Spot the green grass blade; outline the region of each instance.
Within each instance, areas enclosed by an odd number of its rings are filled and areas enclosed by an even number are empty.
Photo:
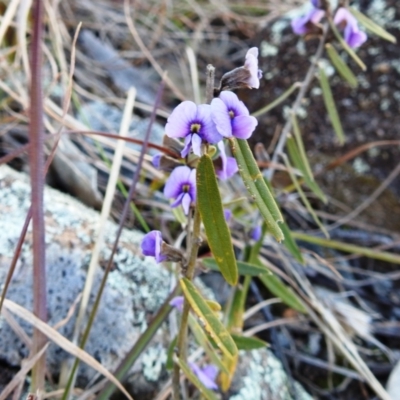
[[[319,76],[324,100],[327,111],[333,127],[338,138],[340,144],[343,144],[345,141],[345,137],[338,112],[335,104],[329,82],[324,70],[321,66],[319,69]]]
[[[357,88],[358,84],[357,78],[352,71],[347,65],[333,46],[328,42],[325,47],[332,63],[339,74],[341,75],[343,79],[347,81],[352,88]]]
[[[222,203],[215,174],[214,168],[211,158],[207,155],[203,155],[200,159],[197,168],[197,202],[204,226],[210,248],[213,254],[221,272],[227,282],[232,285],[236,285],[238,278],[238,272],[233,247],[231,240],[231,235],[224,216]]]
[[[354,8],[350,6],[350,11],[359,22],[368,30],[380,37],[390,42],[395,43],[397,42],[396,38],[379,25],[377,24],[362,13]]]
[[[263,216],[269,232],[280,242],[284,238],[283,234],[278,225],[277,221],[281,222],[283,219],[279,209],[268,187],[265,182],[246,140],[239,140],[232,138],[230,142],[232,152],[238,164],[240,174],[247,189],[254,200],[262,215]]]
[[[299,263],[304,264],[304,259],[300,250],[297,244],[293,238],[292,235],[291,231],[285,221],[280,226],[285,238],[284,243],[284,244],[289,251],[292,255]]]
[[[222,352],[224,354],[228,357],[232,358],[236,356],[238,352],[237,348],[231,336],[217,316],[211,309],[195,287],[192,282],[185,278],[181,278],[180,282],[183,292],[191,307],[195,313],[205,325],[204,329],[208,332],[211,337],[215,342]]]

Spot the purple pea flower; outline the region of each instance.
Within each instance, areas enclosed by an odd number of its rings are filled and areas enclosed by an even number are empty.
[[[162,254],[162,245],[163,241],[161,232],[155,230],[146,234],[142,240],[141,247],[143,255],[156,257],[155,258],[158,264],[159,263],[167,259],[166,255]]]
[[[181,153],[181,157],[186,157],[189,153],[192,147],[194,154],[201,156],[201,146],[202,142],[215,143],[219,142],[222,138],[218,132],[211,118],[211,106],[207,104],[196,105],[196,104],[190,101],[184,101],[175,108],[169,117],[165,129],[166,135],[172,138],[184,138],[184,147]]]
[[[334,23],[340,28],[344,29],[344,38],[347,44],[352,48],[358,47],[362,45],[367,39],[366,33],[360,30],[356,19],[346,8],[340,7],[336,12],[334,19]]]
[[[253,88],[258,89],[260,85],[260,80],[262,77],[262,71],[258,69],[258,47],[253,47],[248,50],[245,57],[245,61],[244,68],[251,72],[247,82],[249,88]]]
[[[212,117],[219,133],[223,136],[229,138],[233,136],[240,139],[247,139],[250,137],[258,123],[257,119],[254,117],[249,115],[249,111],[242,101],[240,101],[235,93],[228,91],[223,91],[218,98],[214,98],[211,103],[212,113]]]
[[[232,211],[229,209],[223,209],[224,217],[227,223],[228,222],[231,220],[232,216]]]
[[[256,225],[250,232],[250,236],[253,240],[257,241],[260,240],[262,233],[262,229],[261,225]]]
[[[219,388],[215,382],[218,372],[218,371],[217,367],[211,364],[206,365],[202,368],[198,367],[195,363],[189,361],[189,366],[200,381],[207,389],[216,390]]]
[[[184,297],[182,296],[177,296],[173,298],[169,303],[172,307],[174,307],[180,311],[182,312],[183,311]]]
[[[303,16],[292,20],[291,25],[294,33],[298,35],[302,35],[308,33],[312,31],[314,26],[318,24],[325,15],[325,11],[320,9],[315,6],[319,2],[315,1],[311,1],[314,7],[310,10]]]
[[[220,153],[221,165],[222,163],[221,168],[217,167],[216,170],[217,175],[221,180],[225,180],[230,178],[231,177],[238,171],[238,167],[236,159],[233,157],[226,156],[225,146],[224,145],[223,141],[220,141],[217,145],[219,149]]]
[[[164,195],[168,198],[172,198],[176,200],[171,204],[172,208],[176,207],[181,204],[183,208],[186,215],[188,214],[191,203],[195,201],[196,197],[196,170],[190,168],[186,166],[179,166],[173,170],[167,181],[165,185],[164,191]]]

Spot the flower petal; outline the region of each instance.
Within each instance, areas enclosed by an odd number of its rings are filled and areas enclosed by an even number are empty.
[[[258,49],[257,47],[253,47],[247,51],[245,59],[245,65],[244,63],[245,68],[249,70],[250,74],[250,76],[248,80],[248,84],[250,88],[254,88],[258,89],[260,85],[259,78],[258,79],[259,74],[258,63]]]
[[[183,310],[184,297],[182,296],[177,296],[173,298],[169,303],[172,307],[174,307],[180,311],[184,311]]]
[[[228,91],[223,91],[220,95],[219,97],[225,104],[228,110],[229,111],[233,111],[234,115],[234,117],[241,115],[249,115],[249,111],[245,105],[238,97],[235,93]]]
[[[212,117],[218,131],[222,136],[227,137],[232,137],[232,132],[231,119],[229,115],[228,109],[225,103],[219,98],[214,98],[211,103],[212,111]]]
[[[207,389],[216,390],[218,389],[218,387],[214,380],[216,376],[216,373],[213,380],[208,374],[211,372],[207,370],[205,372],[199,367],[194,363],[189,361],[189,365],[192,370],[201,382]]]
[[[201,155],[201,149],[202,141],[201,137],[197,134],[194,134],[193,133],[191,142],[193,151],[194,154],[200,157]]]
[[[169,117],[167,123],[165,127],[165,134],[170,137],[183,138],[190,134],[190,128],[193,121],[196,117],[197,108],[196,104],[190,101],[184,101],[177,106],[173,111]]]
[[[185,215],[188,215],[190,207],[192,201],[191,196],[190,197],[189,193],[184,193],[183,197],[182,198],[182,202],[181,200],[182,207],[184,211]]]
[[[174,169],[166,182],[164,189],[164,195],[168,198],[177,198],[182,191],[182,185],[186,183],[189,179],[191,171],[190,167],[184,166],[179,166]]]
[[[203,140],[213,144],[219,142],[222,138],[216,127],[211,115],[212,110],[211,105],[207,104],[202,104],[198,106],[197,113],[197,119],[201,126],[199,133],[200,136]]]
[[[232,126],[233,136],[240,139],[248,139],[252,134],[258,124],[258,122],[256,118],[252,116],[238,116],[233,119]]]

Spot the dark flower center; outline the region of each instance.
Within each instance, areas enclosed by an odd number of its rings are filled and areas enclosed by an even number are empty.
[[[192,133],[199,133],[199,132],[201,128],[201,124],[199,123],[192,123],[190,127],[191,134]]]
[[[188,193],[190,189],[190,185],[188,184],[183,184],[182,187],[182,192],[187,193]]]
[[[235,114],[233,110],[229,110],[228,115],[229,113],[229,115],[232,120],[235,116]]]

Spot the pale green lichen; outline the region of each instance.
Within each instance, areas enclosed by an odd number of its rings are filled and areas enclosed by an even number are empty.
[[[143,374],[146,379],[151,382],[156,382],[159,378],[167,359],[167,354],[166,349],[160,345],[156,345],[158,346],[151,347],[143,354],[142,361],[142,366]]]

